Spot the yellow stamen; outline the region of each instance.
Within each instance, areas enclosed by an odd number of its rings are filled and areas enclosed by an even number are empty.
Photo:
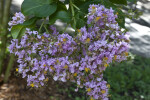
[[[105,67],[109,67],[108,66],[107,62],[106,64],[104,64]]]
[[[86,41],[88,44],[90,42],[90,38],[87,38]]]
[[[44,71],[44,74],[47,74],[47,71]]]
[[[34,87],[34,83],[33,83],[29,85],[32,87]]]
[[[102,95],[103,94],[107,92],[104,90],[101,91]]]
[[[104,60],[107,61],[108,59],[108,57],[104,57]]]
[[[53,66],[49,67],[53,70],[55,70],[55,68]]]
[[[17,67],[16,69],[17,73],[19,70]]]
[[[68,41],[64,38],[63,41],[64,42]]]
[[[45,67],[46,67],[46,64],[42,65]]]
[[[90,99],[90,100],[94,100],[92,96]]]
[[[88,88],[87,91],[90,92],[91,90],[91,88]]]
[[[116,15],[118,15],[118,12],[116,12]]]
[[[105,17],[108,15],[104,14],[102,15]]]
[[[81,32],[81,30],[79,29],[76,31]]]
[[[43,39],[46,37],[42,36],[42,40]]]
[[[115,61],[117,59],[117,55],[115,55],[114,58]]]
[[[77,73],[74,73],[74,77],[78,76],[77,75]]]
[[[58,43],[58,46],[61,46],[61,43]]]
[[[68,65],[65,65],[64,68],[67,69],[68,67]]]
[[[97,7],[93,6],[92,5],[92,9],[95,9]]]
[[[102,17],[96,17],[95,21],[96,20],[97,21]]]
[[[48,79],[47,77],[45,81],[46,81],[47,83]]]
[[[59,63],[59,60],[57,58],[56,63]]]
[[[89,68],[85,68],[86,73],[87,72],[91,70]]]
[[[125,52],[125,56],[128,56],[128,52]]]
[[[107,87],[110,88],[110,84],[107,84]]]

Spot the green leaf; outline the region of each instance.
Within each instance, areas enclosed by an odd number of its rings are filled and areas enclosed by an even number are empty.
[[[67,11],[67,8],[65,4],[60,1],[58,1],[57,6],[57,12],[59,10],[63,10]]]
[[[26,30],[24,26],[19,24],[20,25],[17,25],[13,26],[11,30],[11,34],[14,40],[15,39],[16,39],[20,37],[25,31]]]
[[[50,25],[54,24],[57,19],[60,19],[64,22],[69,22],[71,19],[71,15],[69,11],[67,11],[67,9],[64,3],[63,3],[59,1],[57,3],[57,9],[55,13],[49,16],[49,24],[52,24]]]
[[[83,19],[78,19],[77,21],[76,28],[79,29],[87,24],[85,22]]]
[[[127,5],[127,0],[108,0],[111,2],[117,4],[122,4]]]
[[[23,4],[22,2],[21,10],[24,15],[33,15],[37,17],[46,17],[53,14],[56,10],[57,8],[57,4],[56,3],[52,3],[52,0],[43,0],[45,1],[41,0],[24,0]]]
[[[25,21],[23,24],[19,24],[12,27],[11,32],[11,34],[14,39],[19,38],[25,33],[26,29],[26,28],[30,28],[34,27],[35,23],[39,18],[35,17],[34,17],[30,19]]]
[[[71,20],[71,16],[69,12],[62,10],[60,11],[59,11],[49,17],[49,24],[54,24],[57,19],[59,19],[63,21],[64,22],[70,22]]]
[[[56,18],[52,16],[50,16],[49,19],[49,24],[52,25],[54,24],[57,19],[58,18]]]
[[[80,15],[80,13],[77,13],[75,16],[76,24],[76,28],[79,29],[84,26],[86,25],[86,21],[85,21],[83,16]]]
[[[118,15],[118,18],[117,21],[120,27],[125,28],[125,16],[123,16],[124,15],[123,12],[121,13],[121,12],[117,12],[121,14]],[[122,14],[122,15],[121,15]]]
[[[70,13],[69,13],[66,11],[60,11],[56,13],[56,18],[60,19],[65,22],[69,22],[71,20],[71,16]]]
[[[33,24],[39,19],[36,17],[34,17],[30,19],[25,21],[22,25],[28,26]]]

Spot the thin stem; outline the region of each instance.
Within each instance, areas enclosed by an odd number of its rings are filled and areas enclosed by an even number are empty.
[[[80,10],[75,4],[71,4],[78,10]]]
[[[70,4],[73,17],[74,17],[75,14],[74,11],[72,0],[70,0]]]
[[[72,13],[74,24],[76,26],[75,14],[73,5],[72,0],[70,0],[70,5]]]
[[[41,30],[45,22],[45,20],[44,20],[41,25],[39,29],[39,32],[41,32]]]
[[[46,26],[44,24],[44,27],[47,33],[49,33],[49,32]]]

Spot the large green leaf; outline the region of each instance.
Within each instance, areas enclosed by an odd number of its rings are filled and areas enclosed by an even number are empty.
[[[71,16],[70,13],[69,13],[66,11],[60,11],[55,14],[57,15],[53,17],[55,17],[59,19],[60,19],[65,22],[69,22],[71,20]]]
[[[25,31],[25,27],[24,26],[19,24],[20,25],[17,25],[13,26],[11,30],[11,34],[14,40],[15,39],[16,39],[20,37]]]
[[[63,21],[64,22],[70,22],[71,21],[71,17],[70,13],[64,10],[60,10],[62,11],[58,11],[49,17],[49,24],[54,24],[57,19],[59,19]]]
[[[34,17],[30,19],[25,21],[22,25],[27,26],[34,24],[39,18],[35,17]]]
[[[108,0],[111,2],[117,4],[122,4],[127,5],[127,0]]]
[[[49,19],[49,24],[52,25],[54,24],[57,19],[58,18],[56,18],[52,16],[50,16]]]
[[[45,1],[41,0],[24,0],[23,4],[22,2],[21,10],[24,15],[33,15],[37,17],[46,17],[52,14],[56,11],[57,7],[57,4],[52,2],[52,0],[43,0]]]
[[[71,18],[70,12],[68,12],[68,11],[65,4],[59,1],[57,3],[57,9],[55,13],[49,16],[49,24],[52,24],[50,25],[54,24],[57,19],[60,19],[65,22],[69,22]]]

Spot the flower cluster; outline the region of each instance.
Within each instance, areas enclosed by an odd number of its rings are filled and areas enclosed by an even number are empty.
[[[73,37],[66,33],[60,34],[56,30],[55,26],[50,26],[50,34],[44,33],[42,35],[37,31],[31,31],[30,29],[26,29],[25,35],[21,38],[20,42],[18,39],[13,39],[9,47],[10,53],[14,53],[18,57],[18,61],[19,65],[18,72],[23,74],[23,78],[27,77],[28,86],[35,87],[40,87],[44,85],[49,79],[49,75],[52,76],[55,81],[59,80],[63,82],[69,81],[77,83],[77,87],[76,92],[80,88],[85,87],[88,95],[91,97],[91,100],[96,99],[108,100],[108,90],[110,86],[103,78],[103,73],[110,63],[115,61],[120,62],[126,59],[128,55],[129,41],[129,34],[125,32],[121,31],[121,29],[118,25],[116,21],[117,16],[112,9],[113,8],[108,9],[101,5],[90,5],[88,19],[87,21],[88,27],[83,27],[77,31],[78,35]],[[20,21],[16,23],[23,22],[22,15],[21,16]]]
[[[25,21],[25,17],[20,11],[19,13],[15,13],[15,16],[11,18],[14,19],[7,24],[10,26],[9,31],[11,31],[12,26],[19,24],[21,24]]]
[[[72,37],[67,34],[61,34],[56,37],[55,35],[51,36],[48,34],[44,33],[43,35],[39,35],[38,31],[31,31],[30,29],[26,29],[25,35],[21,38],[20,42],[18,42],[18,39],[14,39],[11,41],[11,45],[9,47],[10,52],[15,54],[18,58],[19,67],[18,70],[19,73],[22,73],[24,79],[26,76],[27,78],[28,85],[37,87],[45,85],[44,84],[44,82],[48,81],[48,74],[50,74],[54,73],[54,69],[56,69],[55,72],[55,77],[60,77],[65,75],[65,70],[67,70],[68,66],[70,63],[68,60],[67,56],[65,57],[61,57],[64,55],[66,55],[72,54],[72,53],[76,48],[76,44]],[[64,80],[62,77],[62,81],[65,81],[65,77]],[[55,32],[55,30],[51,30],[54,32]]]

